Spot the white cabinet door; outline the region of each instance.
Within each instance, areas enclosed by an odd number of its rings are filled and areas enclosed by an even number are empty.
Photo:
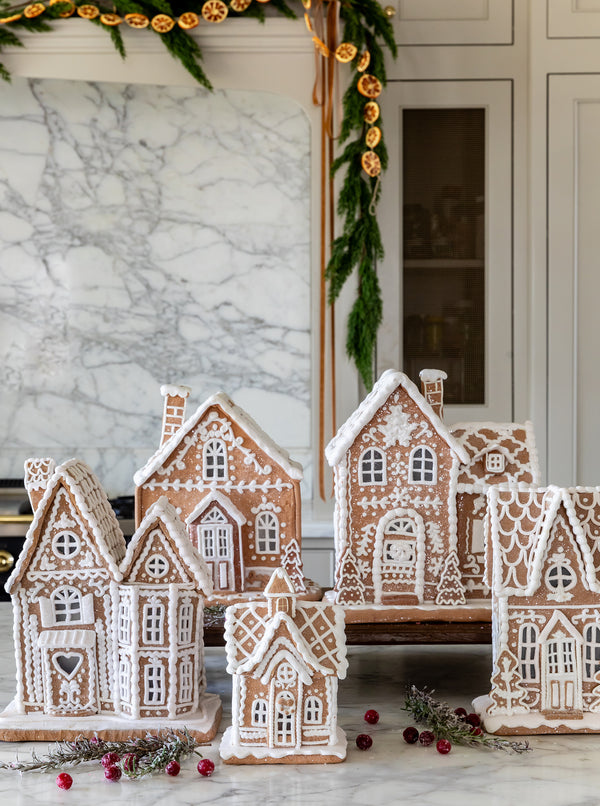
[[[382,103],[386,138],[390,154],[389,167],[384,179],[382,199],[379,208],[386,256],[379,270],[384,302],[384,318],[380,333],[377,362],[379,372],[389,367],[402,368],[405,362],[403,317],[405,313],[403,272],[418,269],[420,264],[406,260],[407,252],[403,243],[404,174],[413,167],[403,165],[403,112],[412,109],[481,110],[484,122],[483,178],[481,182],[484,195],[483,211],[475,254],[484,270],[483,312],[484,320],[483,351],[483,390],[474,404],[446,406],[445,415],[449,422],[476,420],[510,421],[513,417],[513,340],[512,305],[514,261],[513,210],[513,121],[512,82],[508,80],[442,80],[438,81],[389,81]],[[426,269],[431,275],[430,293],[444,297],[442,286],[449,278],[442,276],[447,264],[442,260],[430,260]],[[436,227],[435,215],[430,211],[428,228]],[[472,268],[478,261],[465,260],[466,268]],[[456,374],[461,370],[457,359]]]
[[[549,79],[548,152],[548,256],[547,260],[548,294],[547,344],[548,348],[548,477],[551,482],[564,485],[595,485],[600,483],[600,419],[598,415],[598,401],[600,397],[599,349],[600,343],[600,321],[598,303],[600,296],[600,261],[598,215],[600,206],[600,75],[551,75]]]
[[[397,43],[404,45],[461,45],[511,44],[513,34],[513,0],[432,0],[393,0],[389,3],[396,11],[393,21]]]

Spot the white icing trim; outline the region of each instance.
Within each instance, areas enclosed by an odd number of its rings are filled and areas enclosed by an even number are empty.
[[[37,641],[38,646],[42,648],[60,648],[83,647],[87,648],[95,646],[96,642],[96,633],[92,630],[49,630],[40,634]]]
[[[216,490],[211,490],[197,505],[186,519],[185,523],[189,526],[213,503],[217,504],[229,514],[233,517],[240,527],[246,523],[246,518],[228,497]]]
[[[190,387],[182,385],[173,385],[165,384],[160,386],[160,392],[161,396],[166,397],[179,397],[186,399],[192,391]]]
[[[187,434],[194,429],[205,413],[212,406],[217,406],[230,419],[234,421],[256,444],[292,478],[299,481],[303,478],[302,465],[290,459],[288,452],[276,444],[273,439],[266,434],[251,417],[222,392],[218,393],[207,399],[173,436],[168,439],[155,453],[142,468],[134,474],[134,483],[138,487],[145,483],[154,472],[161,468],[164,462],[168,457],[179,445]]]
[[[386,528],[390,522],[399,518],[406,518],[414,521],[416,527],[415,542],[415,570],[414,589],[403,592],[417,595],[419,603],[423,603],[424,595],[425,553],[425,531],[423,517],[414,510],[406,508],[397,508],[385,513],[378,522],[373,546],[373,566],[372,573],[375,604],[380,604],[383,595],[382,584],[382,574],[381,570],[382,560],[383,543]]]
[[[334,756],[342,760],[346,759],[347,743],[345,732],[338,727],[336,731],[335,742],[327,744],[295,746],[289,748],[269,747],[253,745],[240,745],[239,740],[235,742],[235,735],[233,730],[230,726],[224,733],[219,749],[220,757],[226,760],[233,758],[248,759],[265,759],[269,758],[282,759],[288,756]]]
[[[469,462],[469,456],[465,448],[453,437],[449,429],[437,415],[413,382],[402,372],[388,369],[380,377],[369,394],[338,431],[336,435],[325,448],[325,455],[330,466],[335,466],[340,462],[364,426],[368,424],[394,391],[402,386],[409,396],[429,421],[434,429],[463,463]]]
[[[419,373],[419,377],[422,382],[427,383],[435,383],[439,381],[443,381],[447,380],[448,376],[446,372],[442,370],[438,369],[430,369],[424,368]]]

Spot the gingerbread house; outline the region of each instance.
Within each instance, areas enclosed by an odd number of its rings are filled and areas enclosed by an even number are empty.
[[[490,619],[489,591],[484,582],[483,522],[486,506],[485,494],[491,485],[512,481],[537,483],[537,463],[531,425],[487,423],[449,427],[443,422],[443,371],[423,370],[421,392],[403,372],[387,370],[326,448],[326,455],[335,475],[335,514],[336,582],[333,597],[348,608],[346,620],[409,620],[415,618]]]
[[[170,719],[203,740],[214,737],[220,717],[220,698],[204,693],[202,642],[203,600],[212,587],[204,561],[189,543],[186,531],[166,499],[157,502],[147,514],[127,549],[117,519],[96,477],[85,464],[73,458],[56,468],[52,460],[29,460],[26,464],[26,484],[35,514],[22,551],[5,588],[13,601],[17,680],[16,698],[0,716],[0,738],[5,740],[57,738],[72,738],[87,730],[105,738],[140,735]]]
[[[346,755],[345,733],[337,726],[337,681],[345,677],[347,667],[343,609],[334,605],[299,600],[292,581],[283,569],[276,569],[266,587],[264,600],[231,605],[226,612],[225,630],[228,671],[232,676],[232,726],[226,730],[220,748],[221,757],[229,764],[281,763],[329,763],[343,761]]]
[[[489,511],[486,527],[489,531],[489,582],[493,593],[494,657],[491,694],[474,701],[488,732],[510,733],[600,732],[600,554],[600,488],[568,488],[551,487],[533,490],[515,488],[490,490]]]
[[[134,478],[136,486],[136,522],[139,523],[151,505],[161,496],[166,496],[186,523],[191,541],[203,556],[212,576],[214,592],[213,601],[227,602],[261,593],[275,568],[283,565],[300,593],[307,595],[301,560],[301,511],[300,484],[303,470],[247,414],[222,393],[212,396],[201,405],[192,416],[186,419],[186,401],[190,390],[186,387],[162,386],[161,391],[165,399],[161,446]],[[315,588],[308,594],[319,599],[321,590]]]

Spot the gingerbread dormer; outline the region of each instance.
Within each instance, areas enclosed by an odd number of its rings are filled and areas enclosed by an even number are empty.
[[[135,474],[136,494],[136,523],[140,523],[145,513],[160,496],[166,496],[188,527],[191,539],[210,566],[214,585],[214,599],[229,601],[237,594],[253,594],[263,590],[273,570],[283,564],[301,592],[306,593],[300,553],[300,484],[303,470],[247,414],[221,392],[207,400],[170,436],[142,469]]]

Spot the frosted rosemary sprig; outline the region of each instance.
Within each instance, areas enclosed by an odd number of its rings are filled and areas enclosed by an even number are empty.
[[[74,741],[61,741],[52,746],[47,755],[39,756],[33,750],[29,761],[0,762],[0,769],[22,772],[51,772],[67,767],[72,767],[81,763],[100,760],[108,752],[117,753],[121,758],[119,765],[123,773],[130,778],[139,778],[157,772],[162,772],[169,761],[182,759],[196,752],[197,742],[186,729],[182,730],[165,730],[155,734],[148,734],[142,738],[134,738],[121,741],[109,741],[81,736]]]
[[[483,733],[473,734],[471,725],[460,718],[447,703],[440,702],[433,698],[429,692],[419,689],[415,686],[411,686],[406,697],[404,709],[410,713],[418,723],[424,724],[433,732],[437,739],[446,739],[453,743],[471,746],[482,746],[489,749],[502,750],[509,752],[522,753],[531,750],[528,742],[514,741],[503,739]]]
[[[213,605],[207,606],[204,609],[204,626],[207,627],[218,626],[223,624],[225,615],[226,605],[222,604],[217,604]]]

